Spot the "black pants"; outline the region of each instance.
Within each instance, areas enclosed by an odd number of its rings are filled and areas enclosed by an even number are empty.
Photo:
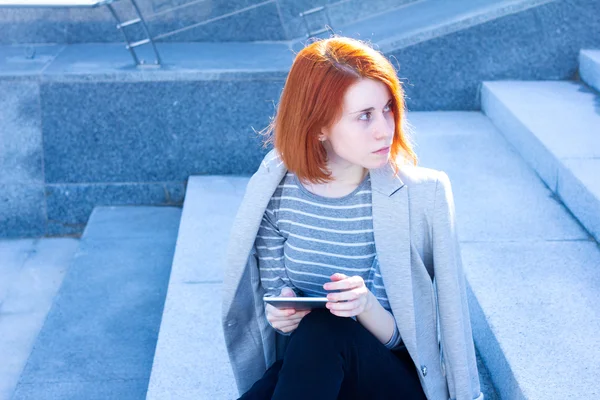
[[[302,320],[298,327],[291,335],[283,359],[275,362],[265,373],[239,400],[262,400],[266,399],[289,400],[298,399],[327,400],[366,399],[370,400],[387,399],[426,400],[417,374],[417,370],[407,350],[391,351],[358,322],[346,317],[338,317],[330,313],[329,309],[315,309]]]

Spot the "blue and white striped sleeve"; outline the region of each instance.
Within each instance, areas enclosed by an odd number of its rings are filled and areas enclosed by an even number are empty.
[[[285,239],[279,231],[274,220],[274,214],[270,202],[264,213],[255,241],[261,284],[265,291],[265,296],[270,297],[278,296],[283,288],[290,285],[287,277],[285,273],[283,247],[284,247]]]
[[[385,344],[385,347],[391,350],[395,350],[402,346],[399,346],[402,340],[401,336],[398,329],[397,325],[395,324],[394,332],[392,336],[389,341]]]
[[[274,211],[270,208],[271,204],[269,202],[269,207],[265,210],[255,242],[258,259],[259,272],[262,286],[265,291],[265,296],[270,297],[278,296],[283,288],[292,286],[286,276],[284,263],[283,246],[285,242],[285,238],[280,233],[274,221]],[[288,337],[292,332],[284,332],[278,329],[273,328],[277,332]],[[268,324],[272,327],[271,322],[267,320]],[[298,296],[298,291],[292,288]]]

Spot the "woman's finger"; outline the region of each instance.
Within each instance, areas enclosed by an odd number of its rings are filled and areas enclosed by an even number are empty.
[[[360,299],[356,299],[351,301],[337,302],[328,302],[326,307],[332,310],[340,311],[345,310],[352,310],[356,308],[360,307],[361,304]]]
[[[330,301],[342,301],[353,300],[359,298],[367,292],[365,287],[360,287],[358,288],[349,290],[341,292],[327,294],[327,299]]]
[[[290,315],[292,315],[296,313],[296,309],[290,308],[280,309],[270,304],[267,304],[265,310],[268,313],[274,316],[279,317],[284,317]]]
[[[278,315],[267,315],[267,318],[271,323],[275,321],[283,321],[298,318],[302,318],[310,312],[310,309],[309,311],[305,311],[297,310],[294,314]]]

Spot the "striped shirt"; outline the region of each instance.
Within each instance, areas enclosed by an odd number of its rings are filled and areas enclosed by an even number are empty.
[[[322,288],[325,283],[331,281],[330,276],[337,272],[350,276],[358,275],[362,277],[367,287],[386,310],[392,313],[380,272],[375,246],[372,219],[371,186],[370,175],[366,175],[362,182],[350,193],[342,197],[333,198],[317,195],[307,190],[293,173],[288,171],[274,192],[265,211],[255,242],[259,264],[261,283],[267,296],[278,296],[283,287],[291,287],[298,296],[325,297],[329,292]],[[396,325],[393,336],[385,346],[391,350],[404,347]]]

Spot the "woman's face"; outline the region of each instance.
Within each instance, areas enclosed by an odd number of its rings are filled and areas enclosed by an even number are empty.
[[[344,96],[342,116],[335,124],[321,130],[327,140],[323,142],[328,154],[328,163],[329,169],[341,168],[345,169],[350,168],[354,165],[369,169],[378,168],[387,163],[389,155],[389,148],[392,142],[395,129],[395,122],[392,107],[393,98],[386,85],[379,81],[370,79],[361,79],[349,87]],[[383,154],[374,152],[385,147],[389,147]]]

